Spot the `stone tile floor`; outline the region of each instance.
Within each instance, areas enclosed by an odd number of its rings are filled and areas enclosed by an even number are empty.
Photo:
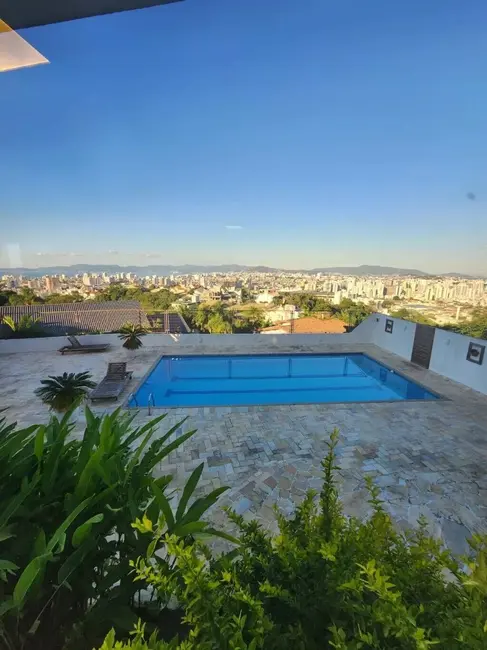
[[[180,487],[194,468],[204,460],[206,465],[200,490],[205,491],[224,485],[230,486],[218,505],[230,505],[246,517],[257,517],[267,528],[275,527],[273,504],[289,515],[309,488],[320,489],[321,459],[325,456],[330,432],[336,427],[341,432],[338,448],[342,502],[346,513],[363,517],[368,511],[364,474],[371,474],[382,492],[382,499],[401,527],[413,526],[421,514],[427,518],[431,530],[458,554],[466,550],[465,538],[476,532],[487,532],[487,397],[409,363],[373,345],[346,345],[347,351],[363,351],[443,395],[448,399],[431,402],[408,402],[169,409],[159,428],[161,434],[189,414],[189,420],[175,433],[195,428],[198,432],[169,457],[157,471],[174,474],[176,485]],[[23,424],[45,421],[49,413],[33,394],[41,378],[65,371],[91,370],[96,381],[103,377],[108,361],[127,360],[135,376],[132,391],[164,350],[160,348],[146,349],[133,353],[119,349],[99,355],[62,356],[51,353],[35,353],[0,356],[0,406],[8,406],[8,418]],[[211,514],[213,520],[232,530],[218,506]],[[318,351],[305,346],[288,350],[280,346],[278,352]],[[146,422],[149,417],[145,408],[136,415],[136,422]],[[94,408],[97,412],[110,411],[118,405],[109,404]],[[336,344],[319,352],[346,350]],[[77,432],[83,428],[83,415],[77,423]],[[186,354],[205,352],[185,348]]]

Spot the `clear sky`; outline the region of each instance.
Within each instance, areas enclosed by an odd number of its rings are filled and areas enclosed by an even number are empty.
[[[133,264],[233,263],[274,265],[288,268],[359,264],[377,264],[414,267],[433,272],[459,271],[487,274],[487,0],[187,0],[171,5],[28,30],[21,34],[51,61],[50,65],[0,74],[0,265],[42,266],[78,262]]]

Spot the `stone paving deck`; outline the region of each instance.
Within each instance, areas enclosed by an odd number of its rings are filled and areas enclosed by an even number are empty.
[[[169,409],[159,428],[161,434],[185,416],[191,416],[180,431],[196,428],[197,433],[169,457],[157,471],[174,474],[176,485],[181,486],[191,471],[203,460],[206,464],[200,490],[205,491],[225,484],[232,488],[221,498],[220,505],[230,504],[245,517],[256,517],[267,527],[274,527],[273,504],[289,514],[308,488],[320,489],[320,462],[326,453],[326,442],[335,426],[341,432],[338,449],[343,506],[347,514],[363,517],[368,511],[364,474],[371,474],[381,489],[386,506],[402,528],[414,525],[420,515],[426,516],[431,531],[442,537],[448,546],[458,553],[466,550],[465,538],[475,532],[487,532],[487,397],[435,374],[417,367],[373,345],[355,344],[344,347],[336,344],[319,352],[363,351],[449,399],[427,402],[404,402]],[[45,421],[49,414],[33,393],[41,378],[65,371],[91,370],[96,381],[103,376],[108,361],[127,360],[136,378],[122,399],[136,386],[164,350],[158,347],[131,353],[118,349],[104,354],[63,357],[50,353],[32,353],[0,356],[0,406],[8,406],[8,418],[23,424]],[[276,352],[318,352],[309,347],[287,349],[280,346]],[[149,417],[145,408],[137,414],[136,422],[146,422]],[[211,517],[219,523],[224,516],[217,507]],[[112,410],[117,404],[94,408],[100,412]],[[81,415],[76,429],[82,429],[83,419]],[[206,352],[186,349],[186,354]]]

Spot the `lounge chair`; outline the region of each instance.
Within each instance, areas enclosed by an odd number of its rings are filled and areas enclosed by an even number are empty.
[[[58,351],[63,355],[66,353],[70,354],[83,353],[102,352],[107,350],[111,346],[108,344],[81,344],[78,339],[74,336],[69,336],[67,337],[71,345],[69,346],[64,346]]]
[[[106,375],[96,388],[91,392],[90,397],[91,401],[110,399],[116,400],[118,398],[132,378],[132,372],[126,370],[126,362],[120,362],[118,363],[109,363]]]

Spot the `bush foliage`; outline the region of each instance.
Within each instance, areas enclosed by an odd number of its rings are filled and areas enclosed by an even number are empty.
[[[116,641],[113,631],[106,639],[101,650],[258,650],[316,650],[326,648],[356,650],[370,648],[402,650],[426,650],[433,646],[450,650],[487,648],[487,540],[476,537],[472,542],[472,557],[465,559],[466,567],[426,533],[425,522],[421,522],[417,530],[406,534],[397,532],[380,501],[378,489],[369,482],[370,502],[374,513],[365,523],[342,515],[335,479],[336,470],[335,451],[337,435],[334,431],[323,467],[323,489],[319,495],[310,492],[289,521],[278,514],[279,534],[274,538],[254,522],[247,522],[234,513],[228,513],[240,530],[241,545],[229,554],[214,559],[201,543],[191,544],[173,535],[162,536],[173,561],[173,570],[161,564],[151,549],[135,563],[136,579],[153,585],[162,604],[176,595],[190,631],[180,639],[158,640],[154,634],[144,640],[144,626],[138,626],[130,642]]]
[[[139,427],[133,425],[134,416],[118,411],[100,418],[86,408],[86,428],[81,439],[73,438],[69,412],[61,419],[53,417],[47,425],[19,429],[0,419],[0,648],[11,650],[90,648],[100,643],[112,626],[120,634],[127,634],[140,617],[150,619],[150,608],[160,611],[163,607],[153,593],[151,604],[142,600],[146,583],[133,580],[130,563],[152,550],[160,554],[160,568],[165,563],[169,572],[168,560],[164,560],[164,539],[155,545],[145,532],[148,519],[172,521],[174,525],[163,530],[187,543],[190,533],[219,534],[198,519],[225,488],[188,504],[201,475],[202,465],[196,470],[186,486],[176,514],[172,512],[168,490],[172,476],[152,477],[153,469],[196,431],[177,434],[184,420],[159,437],[154,435],[164,414]]]

